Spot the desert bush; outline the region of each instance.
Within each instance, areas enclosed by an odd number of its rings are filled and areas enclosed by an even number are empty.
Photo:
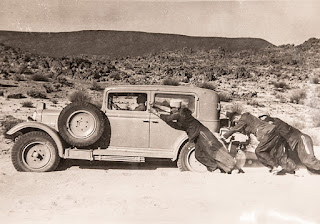
[[[173,79],[167,79],[163,80],[162,84],[164,85],[179,86],[179,82],[177,80]]]
[[[276,99],[278,99],[280,103],[287,103],[287,101],[285,97],[283,95],[279,94],[276,93],[275,96]]]
[[[216,89],[216,86],[214,84],[205,82],[203,83],[198,84],[198,87],[207,89],[214,90]]]
[[[220,101],[224,102],[228,102],[232,101],[232,96],[230,94],[223,92],[219,93],[218,93]]]
[[[20,74],[16,74],[14,77],[14,80],[17,81],[25,81],[24,77]]]
[[[8,100],[9,98],[14,99],[19,99],[26,98],[22,93],[19,93],[15,94],[11,94],[7,95]]]
[[[251,100],[247,102],[247,104],[252,106],[255,107],[266,107],[264,105],[260,103],[256,100]]]
[[[316,127],[320,127],[320,116],[318,115],[314,115],[312,118],[313,126]]]
[[[289,88],[288,84],[282,81],[278,82],[274,82],[276,81],[272,82],[272,83],[274,86],[276,88],[286,90],[284,89],[289,89]]]
[[[110,74],[109,77],[113,79],[114,80],[121,80],[121,74],[118,72],[114,72]]]
[[[22,107],[30,108],[34,108],[33,103],[30,101],[26,101],[21,103]]]
[[[91,86],[90,89],[91,90],[97,91],[101,91],[105,89],[99,85],[96,81],[94,81]]]
[[[58,100],[56,99],[50,99],[50,100],[53,104],[57,104],[58,102]]]
[[[55,91],[55,90],[52,85],[48,85],[44,84],[43,87],[45,88],[46,92],[47,93],[51,93]]]
[[[297,104],[301,104],[303,103],[305,98],[306,98],[306,94],[305,90],[296,90],[292,92],[290,96],[290,102],[293,103]]]
[[[65,77],[63,77],[59,76],[57,79],[58,83],[59,83],[65,86],[72,87],[73,85],[73,83],[68,81]]]
[[[46,93],[42,92],[43,91],[33,90],[29,90],[27,93],[30,97],[35,98],[37,98],[46,99],[47,97]]]
[[[0,92],[0,96],[4,96],[4,91],[1,90]]]
[[[35,81],[39,81],[48,82],[49,81],[48,77],[42,74],[34,74],[31,78],[31,80]]]
[[[234,103],[233,103],[229,109],[232,113],[236,112],[237,113],[242,114],[242,113],[244,110],[244,108],[242,104],[238,102]]]
[[[69,95],[69,100],[72,102],[91,102],[91,98],[88,94],[87,92],[79,90],[80,91],[73,92],[73,93]]]
[[[315,77],[311,77],[309,81],[311,84],[319,84],[319,77],[313,76]]]
[[[2,130],[5,137],[9,137],[6,134],[6,132],[10,130],[11,128],[20,123],[24,121],[20,119],[18,119],[10,115],[6,115],[3,119],[3,120],[0,121],[0,123],[3,128],[2,129],[4,130]]]

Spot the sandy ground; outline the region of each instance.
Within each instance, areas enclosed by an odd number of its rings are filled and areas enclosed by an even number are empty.
[[[180,172],[174,163],[170,161],[149,161],[143,164],[137,164],[106,162],[64,161],[58,171],[47,173],[23,173],[15,171],[11,163],[9,153],[13,143],[0,136],[0,217],[1,223],[118,223],[232,223],[249,224],[253,223],[272,224],[276,223],[309,224],[320,223],[320,216],[318,212],[320,193],[320,176],[310,174],[304,169],[300,169],[297,175],[273,176],[265,167],[249,167],[245,168],[246,173],[229,175],[217,173],[202,173]],[[310,134],[316,144],[320,145],[320,128],[309,128],[308,119],[304,119],[304,114],[313,114],[311,110],[300,105],[272,103],[265,103],[267,108],[275,116],[297,122],[304,122],[305,132]],[[36,109],[22,108],[20,102],[33,100],[34,105],[43,100],[28,99],[17,100],[0,97],[0,119],[9,114],[24,120]],[[62,108],[67,103],[59,100],[55,106],[48,100],[44,100],[52,108]],[[254,108],[248,106],[246,111],[259,112]],[[320,148],[316,152],[319,158]]]
[[[141,165],[128,163],[69,161],[60,166],[58,171],[47,173],[23,173],[15,171],[8,155],[3,155],[0,160],[0,218],[2,223],[133,223],[257,223],[299,223],[308,224],[320,222],[318,210],[320,195],[319,191],[320,181],[319,176],[309,174],[305,169],[301,169],[297,175],[274,176],[264,167],[248,167],[245,174],[200,173],[180,172],[171,161],[150,161]]]

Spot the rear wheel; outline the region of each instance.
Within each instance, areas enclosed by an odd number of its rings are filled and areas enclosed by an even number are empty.
[[[55,170],[59,163],[60,159],[58,152],[57,147],[53,139],[47,134],[43,132],[37,131],[33,131],[35,132],[30,132],[19,137],[13,146],[11,154],[11,158],[13,165],[17,171],[34,172],[46,172]]]
[[[182,171],[202,172],[207,172],[207,168],[196,159],[195,154],[195,144],[191,143],[186,143],[181,150],[181,152],[180,152],[177,164],[178,168]]]

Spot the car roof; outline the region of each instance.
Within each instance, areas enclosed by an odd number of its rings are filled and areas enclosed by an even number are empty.
[[[214,92],[215,94],[215,91],[207,89],[191,86],[179,86],[161,85],[113,85],[115,86],[110,86],[105,89],[105,91],[115,90],[119,91],[120,90],[126,91],[130,90],[137,91],[139,90],[144,91],[160,91],[179,92],[187,92],[192,93],[203,94],[207,92],[213,93]]]

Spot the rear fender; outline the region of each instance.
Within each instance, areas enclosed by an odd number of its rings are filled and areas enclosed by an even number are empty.
[[[172,161],[175,161],[178,157],[180,150],[185,143],[188,142],[188,137],[187,135],[183,135],[182,137],[177,140],[173,148],[174,148],[173,156]]]
[[[49,135],[55,142],[57,146],[59,155],[63,159],[64,151],[63,145],[61,139],[56,131],[47,125],[34,121],[29,121],[31,122],[26,122],[20,123],[15,126],[8,131],[7,132],[6,134],[10,136],[15,134],[16,133],[20,132],[25,133],[23,130],[30,129],[35,130],[39,130],[43,131]]]

